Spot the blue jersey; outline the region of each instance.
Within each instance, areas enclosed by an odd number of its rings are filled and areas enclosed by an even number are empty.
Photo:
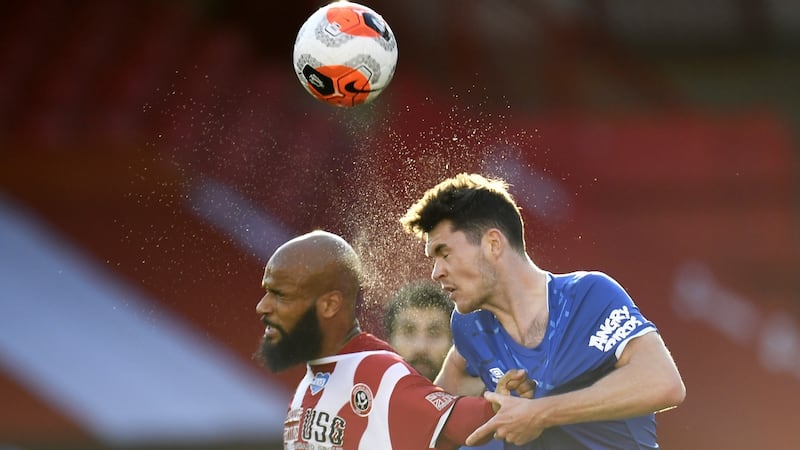
[[[527,369],[528,377],[536,383],[535,398],[567,392],[589,386],[612,370],[624,347],[630,339],[655,330],[655,326],[644,318],[628,294],[615,280],[600,272],[576,272],[567,274],[548,274],[548,292],[549,323],[542,342],[534,349],[522,346],[511,338],[492,313],[480,310],[467,314],[454,313],[451,322],[454,344],[467,363],[467,371],[470,375],[480,377],[488,390],[494,391],[497,383],[507,370],[519,368]],[[529,450],[606,449],[648,449],[657,448],[654,413],[625,420],[588,422],[546,429],[539,438],[522,447],[506,444],[506,449],[521,448]]]

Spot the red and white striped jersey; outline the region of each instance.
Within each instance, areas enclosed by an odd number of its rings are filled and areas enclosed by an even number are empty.
[[[485,400],[477,398],[461,398],[447,393],[411,368],[388,344],[366,332],[351,340],[339,354],[308,362],[307,374],[300,383],[290,404],[284,428],[284,449],[289,450],[392,450],[449,449],[459,447],[472,431],[492,416],[491,406]]]

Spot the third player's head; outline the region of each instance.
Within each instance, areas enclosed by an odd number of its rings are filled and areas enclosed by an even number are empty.
[[[432,380],[437,376],[452,342],[450,323],[453,306],[446,294],[437,284],[429,280],[417,280],[405,284],[393,294],[388,303],[384,317],[384,324],[388,340],[399,354],[423,375]]]
[[[526,258],[523,222],[519,209],[509,192],[507,183],[499,179],[487,178],[481,175],[462,173],[441,182],[426,192],[407,212],[401,220],[404,230],[426,241],[425,254],[433,259],[434,265],[431,277],[450,293],[458,311],[463,313],[475,310],[490,301],[496,287],[503,261],[512,258]]]

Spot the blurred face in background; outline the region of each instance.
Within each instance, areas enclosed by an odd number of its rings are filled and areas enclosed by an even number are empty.
[[[388,340],[399,354],[410,364],[423,375],[431,380],[435,378],[452,343],[450,328],[450,315],[441,309],[433,307],[408,307],[398,312],[392,334],[388,336]]]

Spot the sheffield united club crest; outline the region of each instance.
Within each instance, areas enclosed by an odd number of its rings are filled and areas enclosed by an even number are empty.
[[[364,417],[368,415],[371,411],[373,399],[373,395],[370,389],[366,384],[360,383],[354,385],[351,394],[350,404],[353,411],[359,416]]]

